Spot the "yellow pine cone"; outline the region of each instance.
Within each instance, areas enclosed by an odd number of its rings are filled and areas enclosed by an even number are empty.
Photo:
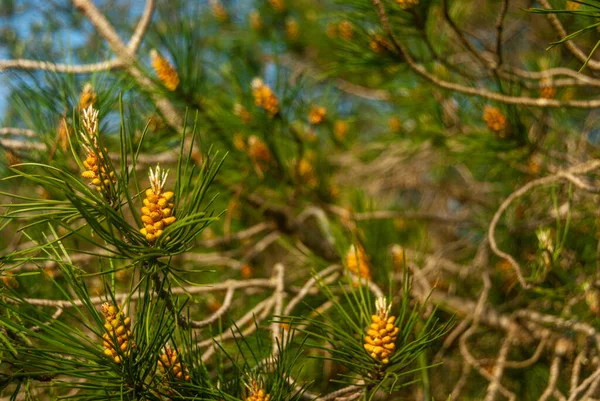
[[[168,90],[173,91],[178,87],[180,80],[177,72],[173,66],[154,49],[150,53],[152,66],[156,73],[158,77],[163,84]]]
[[[388,316],[390,307],[387,304],[385,297],[381,297],[376,300],[377,313],[371,316],[372,322],[368,329],[364,341],[364,348],[373,358],[384,364],[388,364],[392,355],[395,351],[395,344],[399,330],[394,324],[396,320],[396,316]]]
[[[402,121],[398,118],[399,117],[393,116],[389,118],[388,123],[389,130],[393,133],[395,133],[399,132],[402,127]]]
[[[5,151],[5,155],[6,161],[8,167],[13,167],[13,165],[16,165],[21,163],[22,161],[20,157],[10,149],[6,149]]]
[[[68,139],[70,136],[72,131],[71,128],[63,116],[59,122],[57,129],[57,138],[63,152],[67,152],[68,144]]]
[[[506,122],[506,118],[498,108],[492,106],[486,105],[484,109],[483,119],[485,122],[489,130],[495,133],[498,137],[502,138],[506,136],[506,129],[507,127]]]
[[[269,394],[255,382],[254,383],[254,380],[249,388],[249,393],[247,397],[246,396],[245,401],[269,401],[271,397],[271,395]]]
[[[253,135],[248,138],[248,154],[251,159],[262,164],[267,164],[271,160],[271,156],[270,151],[266,144],[258,137]]]
[[[588,282],[583,284],[583,288],[585,292],[584,300],[587,305],[590,311],[598,317],[600,314],[600,291],[592,284]]]
[[[144,224],[144,228],[140,229],[140,233],[142,233],[150,244],[153,244],[156,240],[163,232],[166,227],[172,224],[176,221],[176,217],[172,216],[172,210],[175,204],[171,201],[175,193],[162,191],[167,178],[168,172],[162,172],[158,165],[155,171],[150,169],[150,176],[151,188],[147,189],[145,193],[146,197],[143,201],[144,205],[141,210],[142,214],[141,220]]]
[[[340,34],[340,37],[345,40],[348,41],[352,40],[354,32],[353,24],[350,21],[346,20],[342,20],[338,25],[338,30]]]
[[[543,85],[540,90],[540,97],[543,99],[554,99],[556,96],[556,87],[555,87],[550,84],[546,85]]]
[[[246,142],[242,133],[238,132],[234,134],[233,140],[233,144],[236,149],[240,151],[244,151],[246,148]]]
[[[301,159],[297,165],[296,170],[297,168],[297,174],[300,182],[304,184],[309,188],[313,188],[317,187],[318,183],[318,179],[316,175],[315,171],[310,161],[306,157]]]
[[[158,369],[161,375],[171,374],[178,380],[190,381],[190,377],[186,367],[180,360],[176,350],[172,349],[168,346],[165,346],[157,364],[158,364]]]
[[[113,171],[107,172],[107,169],[99,163],[99,159],[94,152],[89,152],[87,158],[82,162],[86,170],[80,174],[84,178],[91,179],[90,184],[95,186],[95,188],[99,193],[104,188],[108,191],[110,187],[110,183],[115,181],[115,175]]]
[[[211,10],[214,17],[220,22],[226,22],[229,18],[227,11],[223,5],[220,0],[210,0]]]
[[[240,118],[240,120],[245,124],[249,124],[252,120],[252,114],[242,105],[238,103],[235,103],[233,109],[233,113]]]
[[[285,9],[285,4],[284,0],[268,0],[269,3],[272,9],[277,12],[283,12]]]
[[[112,358],[118,365],[122,360],[122,355],[129,356],[131,351],[136,345],[130,340],[131,334],[130,327],[131,321],[129,317],[123,317],[119,312],[116,306],[111,305],[107,302],[103,303],[101,308],[105,318],[105,325],[104,323],[105,332],[103,335],[104,354]],[[121,356],[115,348],[117,347],[121,352]],[[116,347],[114,341],[115,337],[117,341]]]
[[[409,9],[414,7],[419,4],[419,0],[396,0],[396,1],[403,10]]]
[[[348,130],[348,125],[347,121],[343,120],[336,120],[334,124],[334,135],[338,140],[342,140],[346,137]]]
[[[260,14],[258,10],[252,10],[249,15],[249,20],[251,28],[255,31],[260,31],[262,28],[262,19]]]
[[[336,24],[332,22],[329,22],[326,27],[325,32],[328,38],[333,39],[335,39],[337,36],[338,28]]]
[[[148,123],[148,130],[151,132],[155,133],[162,130],[166,128],[167,126],[165,122],[161,116],[155,113],[148,117],[149,122]]]
[[[295,41],[299,38],[300,30],[298,22],[292,17],[288,17],[285,21],[286,38],[290,41]]]
[[[14,276],[12,273],[8,272],[6,274],[1,277],[1,280],[7,288],[15,289],[20,287],[18,286],[20,286],[18,281]]]
[[[392,44],[383,35],[379,34],[374,34],[371,38],[370,44],[369,45],[372,51],[378,54],[382,54],[392,49]]]
[[[394,266],[397,270],[401,270],[404,266],[405,262],[405,258],[406,256],[404,250],[400,245],[396,244],[394,244],[391,249],[391,252]]]
[[[321,124],[325,119],[326,115],[326,108],[321,106],[316,105],[312,105],[308,117],[309,123],[315,125]]]
[[[346,255],[346,264],[349,271],[355,275],[361,278],[371,279],[371,275],[369,265],[369,259],[361,245],[357,246],[351,245]]]
[[[90,83],[86,83],[83,88],[80,94],[79,101],[78,105],[80,110],[86,109],[90,106],[95,106],[97,99],[97,95]]]
[[[249,264],[245,263],[247,264],[242,265],[241,270],[240,268],[240,273],[243,279],[250,279],[254,275],[254,271],[253,267]]]
[[[259,78],[254,78],[251,85],[252,85],[253,92],[252,93],[255,101],[255,105],[264,109],[271,118],[278,114],[279,110],[278,100],[277,98],[269,86],[265,84],[263,80]]]

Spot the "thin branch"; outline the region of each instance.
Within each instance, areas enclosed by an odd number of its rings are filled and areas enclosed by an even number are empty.
[[[172,295],[195,294],[220,291],[232,289],[234,290],[239,289],[257,287],[275,288],[276,282],[272,279],[246,279],[244,280],[227,280],[221,283],[204,286],[187,286],[174,288],[170,291]],[[25,303],[34,306],[55,307],[64,309],[83,306],[84,302],[81,300],[63,300],[41,299],[31,298],[15,299],[4,297],[6,302],[14,304]],[[144,293],[138,293],[130,294],[128,293],[118,293],[114,295],[115,302],[121,302],[127,299],[136,300],[144,298]],[[89,303],[94,304],[101,304],[107,300],[105,296],[98,296],[89,298]]]
[[[285,269],[283,264],[277,263],[274,267],[274,278],[277,283],[273,296],[274,298],[274,316],[276,317],[271,324],[272,348],[272,356],[275,357],[279,351],[279,347],[281,343],[281,324],[279,318],[281,317],[283,309],[283,302],[285,282],[284,281]]]
[[[74,65],[55,63],[44,61],[22,59],[6,60],[0,60],[0,72],[10,69],[25,70],[41,70],[53,72],[72,74],[86,74],[117,69],[126,66],[122,59],[117,58],[112,60],[95,63]],[[151,20],[155,5],[155,0],[147,0],[144,11],[127,47],[132,55],[136,52],[140,45],[144,35]]]
[[[223,245],[227,245],[235,241],[242,241],[250,238],[267,230],[275,228],[274,224],[267,222],[262,222],[255,225],[231,235],[223,237],[211,239],[204,240],[200,241],[198,245],[209,248],[215,247]]]
[[[502,376],[506,367],[508,353],[512,345],[517,328],[517,326],[513,325],[504,339],[494,366],[492,373],[492,380],[488,387],[484,401],[494,401],[498,392]]]
[[[553,395],[556,388],[556,385],[560,371],[560,366],[561,358],[559,355],[555,355],[552,361],[550,368],[550,375],[546,389],[538,400],[539,401],[545,401],[549,399]]]
[[[147,29],[152,18],[152,15],[155,9],[155,0],[147,0],[143,13],[133,34],[127,46],[129,50],[132,54],[136,53],[140,45],[144,35]]]
[[[286,306],[284,311],[284,315],[290,315],[294,308],[307,296],[310,291],[319,281],[341,269],[341,265],[333,265],[324,269],[315,275],[305,283],[301,289],[298,293]]]
[[[160,88],[151,80],[142,73],[135,64],[135,58],[128,47],[121,40],[115,30],[105,17],[90,0],[72,0],[75,7],[83,13],[90,21],[99,33],[107,42],[112,50],[118,58],[124,61],[126,70],[138,84],[141,87],[150,92],[153,100],[155,104],[160,111],[169,126],[179,132],[183,131],[183,122],[182,118],[171,102],[161,94]]]
[[[337,390],[323,396],[317,398],[313,401],[326,401],[333,400],[341,396],[351,393],[353,393],[359,390],[363,390],[364,388],[360,386],[352,385],[351,385],[338,390]]]
[[[72,74],[85,74],[122,68],[124,64],[121,60],[117,59],[95,63],[75,65],[55,63],[50,62],[24,59],[15,59],[13,60],[0,60],[0,72],[2,72],[10,69],[21,70],[42,70],[52,72]]]
[[[564,42],[564,44],[569,51],[580,61],[584,64],[589,57],[571,40],[569,40]],[[546,15],[549,21],[553,27],[557,32],[561,39],[569,35],[558,18],[555,14],[548,13]],[[596,71],[600,70],[600,61],[591,59],[587,62],[587,66],[591,69]],[[540,4],[547,10],[552,10],[552,7],[547,0],[539,0]]]
[[[503,213],[513,201],[522,196],[535,187],[550,184],[558,181],[561,179],[567,179],[575,185],[583,189],[588,189],[587,186],[582,186],[579,179],[575,180],[573,174],[584,174],[594,170],[600,167],[600,160],[591,160],[550,176],[531,181],[507,197],[500,206],[493,217],[488,230],[488,241],[493,252],[498,256],[509,261],[512,266],[514,271],[521,286],[526,289],[531,287],[531,284],[527,282],[523,274],[519,263],[509,254],[500,250],[495,239],[495,233],[496,227]]]
[[[209,325],[217,320],[230,308],[233,298],[235,291],[235,287],[229,287],[225,297],[223,303],[220,308],[207,318],[203,320],[199,321],[190,321],[189,326],[193,328],[201,328]]]
[[[46,151],[47,149],[46,145],[42,143],[34,142],[27,142],[19,140],[5,139],[0,139],[0,146],[14,150],[31,150]]]
[[[502,38],[504,26],[504,20],[506,16],[508,10],[509,4],[509,0],[503,0],[496,24],[497,35],[496,36],[496,54],[498,59],[495,68],[497,68],[503,64],[503,60],[502,45],[503,41]]]
[[[382,27],[386,33],[391,39],[393,44],[413,71],[428,81],[442,88],[461,93],[496,101],[507,104],[512,104],[524,106],[551,108],[596,108],[600,107],[600,100],[586,100],[560,101],[555,99],[533,98],[522,96],[511,96],[489,91],[485,89],[474,88],[451,82],[445,81],[430,73],[420,64],[414,59],[403,43],[398,40],[391,29],[388,18],[383,5],[380,0],[371,0],[375,7]]]
[[[466,39],[459,28],[456,24],[452,19],[449,13],[448,4],[448,0],[442,0],[442,5],[444,18],[451,28],[464,48],[471,54],[486,68],[493,67],[493,62],[484,58],[482,54],[478,51],[474,47],[471,42]]]
[[[35,131],[27,129],[18,128],[10,127],[6,127],[4,128],[0,128],[0,135],[6,135],[23,136],[33,138],[37,137]]]

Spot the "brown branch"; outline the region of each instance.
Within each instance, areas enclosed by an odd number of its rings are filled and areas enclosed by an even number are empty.
[[[34,142],[27,142],[19,140],[5,139],[0,139],[0,146],[14,150],[33,150],[46,151],[47,149],[46,145],[42,143]]]
[[[52,72],[72,74],[85,74],[122,68],[124,64],[121,60],[117,59],[89,64],[74,65],[55,63],[50,62],[24,59],[15,59],[13,60],[0,60],[0,72],[2,72],[10,69],[21,70],[42,70]]]
[[[380,100],[385,101],[390,100],[392,96],[390,92],[382,89],[373,89],[356,84],[340,78],[336,78],[334,81],[336,87],[342,91],[358,97],[374,100]],[[299,59],[290,55],[284,55],[277,58],[281,63],[288,68],[293,71],[295,75],[306,73],[318,82],[327,77],[319,71],[318,67],[311,62]],[[263,56],[263,61],[274,61],[273,57],[268,55]]]
[[[194,294],[228,290],[231,288],[232,290],[257,287],[271,288],[275,288],[276,282],[272,279],[246,279],[244,280],[227,280],[221,283],[204,286],[187,286],[174,288],[170,291],[172,295]],[[41,299],[31,298],[15,299],[4,297],[7,302],[13,304],[26,303],[32,306],[52,307],[66,309],[74,307],[80,307],[84,305],[83,300],[63,300]],[[114,295],[115,302],[122,302],[127,299],[136,300],[143,299],[145,294],[136,293],[132,294],[126,293],[118,293]],[[106,301],[106,297],[98,296],[89,298],[89,303],[94,304],[100,304]]]
[[[504,20],[506,16],[508,10],[509,4],[509,0],[503,0],[496,24],[497,35],[496,36],[496,54],[498,59],[495,68],[496,69],[503,64],[503,60],[502,45],[503,41],[502,38],[504,26]]]
[[[193,328],[201,328],[207,326],[211,324],[217,320],[230,308],[233,298],[235,291],[235,287],[228,287],[226,295],[220,308],[216,311],[210,316],[200,321],[193,321],[193,320],[189,322],[189,326]]]
[[[86,74],[117,69],[126,66],[122,59],[117,58],[112,60],[95,63],[75,65],[48,62],[44,61],[22,59],[6,60],[0,60],[0,72],[10,69],[25,70],[41,70],[53,72],[72,74]],[[144,35],[151,20],[155,5],[155,0],[147,0],[144,11],[127,47],[132,54],[136,52],[140,45]]]
[[[448,0],[442,0],[442,5],[444,18],[451,28],[464,48],[471,54],[486,68],[493,68],[493,62],[487,59],[478,51],[474,47],[471,42],[466,39],[459,28],[456,24],[452,19],[449,13],[448,4]]]
[[[588,56],[571,40],[563,42],[566,47],[577,59],[583,63],[585,63],[588,58]],[[558,18],[555,14],[550,14],[546,14],[549,21],[560,37],[563,38],[569,35]],[[591,59],[587,62],[587,66],[591,69],[596,71],[600,70],[600,61]],[[547,0],[539,0],[540,4],[547,10],[552,10],[552,7]]]
[[[161,89],[157,87],[153,81],[144,75],[142,71],[136,66],[136,60],[129,47],[122,42],[117,33],[105,17],[90,0],[72,0],[74,6],[87,17],[99,33],[108,43],[112,51],[116,54],[118,58],[124,62],[126,70],[137,83],[142,88],[150,93],[155,104],[160,111],[169,126],[179,132],[183,132],[183,119],[170,101],[161,94]]]
[[[514,200],[524,195],[530,190],[538,186],[546,185],[565,179],[582,189],[589,190],[590,188],[595,190],[595,188],[587,186],[572,174],[584,174],[594,170],[600,167],[600,160],[591,160],[550,176],[531,181],[508,196],[502,203],[493,217],[488,230],[488,241],[493,252],[498,256],[509,261],[512,266],[514,271],[521,286],[527,289],[531,287],[531,284],[527,282],[523,275],[520,265],[511,255],[499,249],[495,237],[496,226],[504,212]]]
[[[600,100],[584,100],[562,101],[554,99],[534,98],[522,96],[515,96],[505,95],[483,89],[474,88],[443,80],[430,73],[420,64],[414,59],[404,44],[397,39],[390,27],[388,18],[383,5],[380,0],[371,0],[375,7],[382,27],[386,33],[391,39],[394,46],[402,56],[410,68],[416,73],[433,84],[442,88],[468,95],[475,96],[508,104],[537,107],[550,108],[596,108],[600,107]]]
[[[136,53],[140,45],[144,35],[147,29],[152,18],[153,13],[155,9],[155,0],[146,0],[146,4],[143,13],[129,42],[127,46],[131,53]]]
[[[8,127],[4,127],[6,128],[0,128],[0,135],[6,135],[23,136],[33,138],[37,137],[35,131],[27,129]]]

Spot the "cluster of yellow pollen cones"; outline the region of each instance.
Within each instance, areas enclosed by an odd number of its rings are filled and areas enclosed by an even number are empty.
[[[190,381],[190,377],[186,368],[179,359],[178,353],[167,345],[163,350],[163,352],[158,362],[158,369],[161,375],[167,374],[167,372],[171,372],[176,379],[179,380]]]
[[[249,391],[245,401],[268,401],[271,399],[271,395],[266,392],[259,384],[253,381],[250,386],[248,386]]]
[[[153,244],[162,233],[166,227],[174,223],[177,219],[172,215],[174,204],[172,201],[174,194],[173,192],[163,192],[164,182],[165,184],[168,172],[161,172],[159,165],[154,172],[151,168],[149,176],[150,176],[151,188],[147,189],[145,193],[146,197],[143,201],[144,205],[141,210],[142,214],[141,219],[144,224],[140,231],[149,243]]]
[[[371,316],[372,322],[367,330],[367,335],[365,338],[364,348],[373,358],[384,364],[388,364],[392,355],[395,351],[395,345],[397,338],[399,328],[394,325],[396,318],[395,316],[388,316],[389,310],[385,298],[382,297],[377,299],[376,303],[377,313]]]
[[[135,346],[131,340],[131,334],[130,327],[131,321],[129,317],[123,317],[115,306],[105,302],[102,306],[102,311],[105,317],[105,325],[104,323],[105,332],[103,336],[104,353],[113,359],[115,363],[120,364],[122,360],[122,356],[129,356],[131,349],[135,347]],[[117,346],[120,351],[120,354],[117,350]]]

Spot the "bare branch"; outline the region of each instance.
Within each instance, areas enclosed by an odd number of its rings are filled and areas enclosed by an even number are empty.
[[[6,128],[0,128],[0,135],[7,135],[22,136],[34,138],[36,137],[36,135],[35,131],[27,129],[8,127],[4,127]]]
[[[589,56],[583,52],[571,39],[563,43],[569,51],[580,61],[583,63],[585,63]],[[558,18],[555,14],[546,14],[547,18],[560,37],[563,38],[569,35]],[[592,59],[587,62],[587,66],[591,69],[596,71],[600,70],[600,62]],[[547,0],[539,0],[542,7],[548,10],[552,10],[552,7]]]
[[[21,59],[16,59],[12,60],[0,60],[0,72],[2,72],[10,69],[23,70],[42,70],[46,71],[73,74],[85,74],[122,68],[124,65],[120,60],[116,59],[96,63],[76,65],[64,64],[60,64],[44,61]]]
[[[34,150],[45,151],[47,148],[45,144],[36,142],[27,142],[19,140],[5,139],[0,139],[0,146],[11,149],[16,150]]]
[[[566,179],[583,189],[588,189],[587,185],[582,187],[580,179],[574,180],[573,174],[584,174],[594,170],[600,167],[600,160],[592,160],[573,167],[565,171],[556,173],[556,174],[531,181],[507,197],[500,206],[493,217],[488,230],[488,238],[492,251],[500,257],[509,261],[513,268],[520,284],[524,288],[530,288],[531,286],[524,278],[520,265],[512,256],[507,253],[500,250],[495,239],[495,230],[500,218],[504,212],[513,201],[527,193],[531,189],[536,187],[553,183],[562,179]]]
[[[496,36],[496,52],[498,59],[495,68],[497,68],[503,64],[503,60],[502,45],[503,41],[502,38],[504,26],[504,21],[509,5],[509,0],[503,0],[496,24],[497,35]]]
[[[485,89],[474,88],[451,82],[445,81],[430,73],[420,64],[414,59],[403,43],[398,40],[391,29],[384,7],[380,0],[371,0],[376,8],[381,25],[386,33],[391,39],[395,47],[413,71],[428,81],[439,87],[468,95],[476,96],[487,99],[497,101],[502,103],[536,107],[551,108],[596,108],[600,107],[600,100],[583,100],[561,101],[555,99],[535,98],[520,96],[511,96],[489,91]]]
[[[199,321],[190,321],[189,323],[190,327],[195,328],[201,328],[209,325],[217,320],[228,310],[231,305],[235,291],[235,287],[229,287],[225,297],[223,303],[219,309],[206,319]]]
[[[227,280],[223,282],[209,286],[188,286],[173,288],[170,293],[174,295],[189,294],[195,294],[219,291],[232,289],[233,290],[245,288],[258,287],[275,288],[276,282],[272,279],[247,279],[238,281],[234,280]],[[19,299],[15,299],[4,297],[7,303],[17,304],[23,302],[27,303],[33,306],[53,307],[65,309],[73,307],[79,307],[84,305],[83,300],[58,300],[29,298]],[[136,300],[144,298],[143,294],[137,293],[132,294],[126,293],[118,293],[114,295],[115,302],[122,302],[127,299]],[[93,304],[100,304],[106,301],[106,297],[98,296],[90,298],[89,302]]]
[[[140,45],[144,35],[152,18],[153,13],[155,9],[155,0],[147,0],[146,3],[145,8],[136,28],[127,46],[129,50],[132,54],[136,53]]]

